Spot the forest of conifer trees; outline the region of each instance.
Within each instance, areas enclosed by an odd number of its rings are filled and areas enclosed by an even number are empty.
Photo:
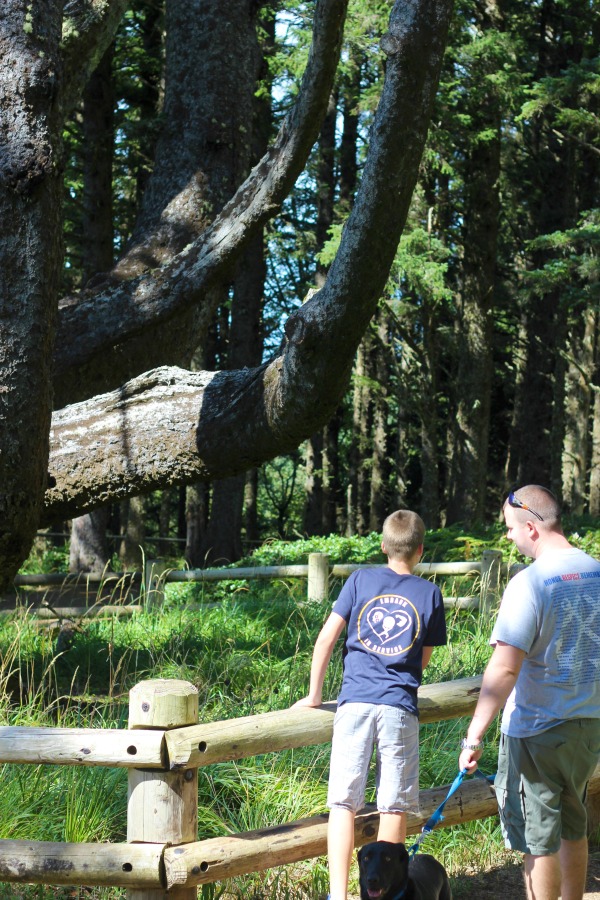
[[[235,474],[141,492],[72,519],[72,566],[104,565],[111,551],[105,532],[122,534],[122,556],[135,555],[145,533],[180,539],[190,564],[236,559],[265,537],[323,534],[364,534],[378,529],[388,510],[404,505],[419,510],[429,528],[459,522],[470,525],[495,515],[506,489],[530,482],[548,484],[572,513],[600,515],[600,340],[598,251],[600,232],[600,10],[591,0],[458,0],[453,8],[444,60],[408,217],[384,288],[356,353],[348,389],[332,415],[298,448]],[[122,278],[169,265],[228,208],[237,188],[268,150],[299,95],[310,44],[314,4],[290,0],[189,3],[181,0],[128,0],[116,31],[65,120],[63,181],[64,253],[60,289],[62,308]],[[235,372],[260,366],[278,354],[297,310],[324,287],[347,230],[377,127],[375,116],[390,59],[388,21],[394,3],[383,0],[350,0],[337,69],[308,159],[275,213],[255,229],[227,271],[202,287],[210,301],[201,312],[190,309],[169,357],[161,330],[146,335],[147,369],[173,358],[194,372]],[[71,368],[54,382],[58,406],[79,400]],[[379,276],[379,242],[389,237],[382,229],[363,250]],[[68,520],[60,516],[47,522],[54,529]],[[113,389],[98,378],[93,390]]]

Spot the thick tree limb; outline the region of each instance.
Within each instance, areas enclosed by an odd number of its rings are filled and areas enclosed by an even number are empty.
[[[80,99],[85,84],[113,39],[129,0],[69,0],[65,4],[63,16],[62,51],[63,65],[63,87],[62,98],[63,114],[67,114]]]
[[[101,290],[86,291],[60,309],[55,360],[55,391],[58,405],[82,399],[113,388],[151,366],[180,360],[185,353],[190,357],[211,319],[214,308],[209,302],[202,304],[214,282],[226,280],[239,253],[255,233],[274,215],[302,170],[318,133],[332,87],[340,51],[347,0],[320,0],[315,7],[312,45],[297,101],[285,120],[273,145],[207,231],[166,266],[128,281],[108,279]],[[192,324],[185,313],[194,306],[198,310]]]
[[[384,89],[372,129],[372,139],[361,187],[324,288],[287,320],[285,343],[278,357],[257,369],[212,374],[162,368],[136,379],[118,391],[60,410],[53,418],[50,470],[58,486],[47,493],[47,517],[66,516],[118,498],[170,485],[230,475],[292,449],[329,418],[347,385],[355,350],[381,294],[403,228],[416,178],[442,61],[452,0],[398,0],[393,8],[389,32],[381,43],[388,55]],[[229,234],[214,229],[212,253],[218,254]],[[202,266],[202,257],[196,257],[194,265]]]

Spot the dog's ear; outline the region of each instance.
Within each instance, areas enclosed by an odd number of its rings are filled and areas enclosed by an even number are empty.
[[[409,855],[407,849],[403,843],[399,843],[395,845],[395,851],[398,862],[409,862]]]

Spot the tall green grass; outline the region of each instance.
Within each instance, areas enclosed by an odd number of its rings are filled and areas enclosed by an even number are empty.
[[[169,585],[165,606],[123,618],[85,620],[68,650],[57,653],[56,635],[21,608],[11,620],[0,619],[0,724],[75,727],[125,727],[129,689],[144,678],[185,678],[198,687],[202,720],[212,721],[285,708],[307,692],[312,645],[331,605],[305,602],[306,583],[278,580],[267,583],[228,582],[224,585]],[[122,841],[126,832],[126,772],[116,769],[3,765],[0,798],[0,837],[58,841]],[[316,746],[207,767],[199,770],[199,839],[271,826],[325,811],[329,746]],[[448,611],[449,645],[435,650],[424,680],[434,682],[481,674],[489,656],[490,619],[472,611]],[[327,892],[326,864],[323,858],[203,888],[205,900],[226,896],[314,898]],[[452,873],[484,868],[506,859],[496,819],[436,830],[423,846],[442,860]],[[461,719],[421,726],[421,789],[451,783],[457,773],[458,744],[466,725]],[[75,896],[72,891],[0,884],[0,896],[32,898]],[[335,699],[341,678],[341,654],[337,654],[328,668],[324,696]],[[495,744],[491,740],[480,767],[487,772],[495,772]],[[446,581],[445,591],[477,593],[477,585]],[[123,892],[98,889],[84,896],[121,897]],[[356,872],[353,868],[351,889],[357,890]]]

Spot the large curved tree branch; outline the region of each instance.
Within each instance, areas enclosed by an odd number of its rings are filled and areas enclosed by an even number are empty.
[[[354,353],[383,289],[404,224],[417,175],[440,70],[452,4],[450,0],[396,0],[382,46],[388,57],[384,89],[372,129],[371,146],[361,186],[324,288],[287,320],[285,343],[276,359],[257,369],[211,374],[165,368],[150,372],[108,395],[58,411],[52,421],[50,471],[58,483],[46,496],[46,517],[67,516],[118,498],[169,485],[231,475],[294,448],[329,418],[347,385]],[[211,253],[219,253],[219,230],[216,222]]]
[[[129,0],[68,0],[64,6],[62,33],[63,86],[62,99],[63,114],[68,114],[81,97],[85,84],[113,39]]]
[[[207,231],[166,265],[130,280],[109,277],[100,290],[84,291],[60,309],[55,358],[55,395],[60,406],[113,388],[151,366],[191,357],[214,311],[208,302],[202,303],[213,283],[225,280],[242,248],[276,212],[295,182],[317,137],[333,83],[341,46],[347,0],[320,0],[315,7],[312,45],[297,101],[286,118],[273,145]],[[187,313],[195,308],[193,322]]]

